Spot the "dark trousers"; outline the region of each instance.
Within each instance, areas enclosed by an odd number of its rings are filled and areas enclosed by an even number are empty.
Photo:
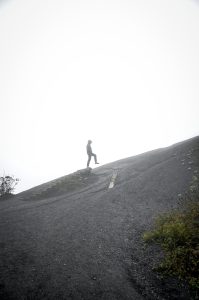
[[[87,166],[88,168],[91,160],[92,155],[94,158],[96,164],[97,162],[97,158],[96,154],[92,153],[87,155],[89,156],[88,157]]]

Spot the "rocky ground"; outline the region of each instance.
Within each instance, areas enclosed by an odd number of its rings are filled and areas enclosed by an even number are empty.
[[[83,170],[53,181],[19,194],[12,198],[0,201],[0,232],[1,240],[0,249],[1,253],[0,268],[1,275],[0,282],[0,299],[139,299],[191,299],[187,286],[173,278],[162,279],[152,268],[158,264],[162,256],[161,250],[156,246],[145,247],[142,238],[142,234],[153,227],[155,217],[160,214],[180,207],[183,194],[189,189],[193,176],[198,174],[198,167],[197,156],[199,152],[199,137],[169,147],[153,151],[137,156],[118,161],[92,170]],[[109,188],[114,173],[114,186]]]

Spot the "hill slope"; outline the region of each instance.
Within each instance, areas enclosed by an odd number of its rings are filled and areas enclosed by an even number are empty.
[[[13,198],[0,202],[1,226],[1,257],[0,268],[1,272],[0,287],[0,299],[139,299],[187,299],[188,295],[185,290],[178,289],[175,281],[171,284],[163,283],[151,269],[161,254],[159,249],[144,249],[141,236],[144,231],[150,229],[157,214],[177,208],[180,204],[179,195],[184,193],[189,187],[194,172],[198,172],[197,156],[199,152],[199,138],[197,137],[170,147],[153,151],[137,156],[125,159],[97,168],[90,173],[85,170],[69,175],[19,194]],[[110,188],[110,182],[114,182],[114,187]]]

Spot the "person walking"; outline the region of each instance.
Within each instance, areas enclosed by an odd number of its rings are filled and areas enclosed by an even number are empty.
[[[88,168],[92,157],[93,155],[95,162],[95,164],[100,164],[97,162],[97,158],[96,153],[95,155],[92,151],[91,145],[92,141],[90,140],[89,139],[86,147],[88,156],[87,167]]]

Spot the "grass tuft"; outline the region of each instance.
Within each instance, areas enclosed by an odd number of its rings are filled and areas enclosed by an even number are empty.
[[[194,290],[199,290],[199,194],[198,189],[194,189],[194,193],[192,190],[185,198],[186,205],[181,212],[177,211],[160,216],[156,220],[154,230],[144,233],[143,238],[146,243],[150,243],[154,242],[161,245],[164,252],[164,259],[157,269],[159,271],[168,275],[174,275],[181,279],[186,280]]]

